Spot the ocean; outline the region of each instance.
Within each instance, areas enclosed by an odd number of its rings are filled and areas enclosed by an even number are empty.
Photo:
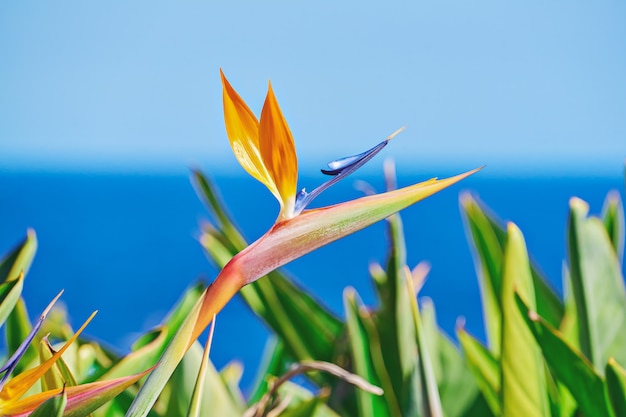
[[[61,299],[67,309],[72,325],[77,328],[94,309],[100,312],[86,330],[87,335],[123,353],[140,333],[159,323],[187,287],[198,280],[211,281],[217,272],[197,241],[201,223],[209,217],[186,175],[176,175],[0,172],[0,253],[5,253],[21,240],[29,227],[35,229],[39,243],[38,251],[25,283],[24,296],[31,316],[35,317],[61,289],[66,290]],[[530,253],[557,291],[561,293],[561,269],[566,256],[565,235],[569,198],[576,195],[590,203],[591,213],[600,214],[607,191],[616,189],[623,195],[624,181],[619,172],[613,177],[497,177],[479,174],[403,211],[409,267],[423,260],[430,261],[432,269],[419,297],[429,297],[434,301],[440,326],[452,336],[458,318],[463,317],[470,332],[484,339],[478,283],[459,208],[459,193],[471,192],[491,208],[502,220],[515,222],[523,231]],[[342,317],[342,291],[349,286],[355,287],[366,303],[376,302],[368,273],[368,264],[373,261],[384,262],[386,248],[384,224],[380,223],[329,245],[287,265],[284,269],[334,312]],[[211,357],[218,368],[233,360],[245,365],[243,387],[251,387],[269,332],[237,296],[218,316]],[[213,176],[233,217],[250,242],[262,235],[275,221],[278,205],[264,187],[248,177],[219,174]],[[380,191],[383,187],[380,175],[355,175],[327,191],[313,203],[314,207],[345,201],[362,195],[354,186],[354,179],[363,179]],[[401,186],[427,179],[432,175],[414,175],[401,176],[397,182]],[[300,179],[309,189],[318,184],[321,178]]]

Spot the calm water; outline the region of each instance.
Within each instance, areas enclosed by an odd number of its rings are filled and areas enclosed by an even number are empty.
[[[166,176],[0,173],[0,252],[4,253],[21,240],[28,227],[33,227],[38,234],[39,250],[26,282],[24,293],[31,315],[36,315],[59,290],[66,289],[62,299],[69,311],[73,325],[77,326],[96,308],[100,312],[86,330],[89,335],[122,351],[127,349],[137,335],[159,322],[188,285],[199,279],[212,280],[216,273],[197,242],[199,223],[208,217],[186,176]],[[559,291],[562,262],[565,255],[564,234],[569,197],[576,195],[590,202],[591,213],[600,213],[605,194],[613,188],[623,193],[623,178],[493,178],[480,174],[403,212],[409,263],[412,267],[421,260],[431,261],[432,271],[421,295],[434,299],[441,327],[451,334],[458,317],[464,316],[471,332],[483,337],[479,296],[475,273],[458,206],[459,193],[468,190],[477,195],[504,219],[516,222],[525,234],[529,249],[540,266]],[[337,314],[341,314],[342,291],[347,286],[354,286],[367,303],[374,301],[367,270],[369,261],[383,261],[385,253],[385,236],[382,224],[378,224],[319,250],[287,266],[287,270]],[[255,374],[267,336],[264,326],[247,309],[240,299],[234,299],[218,317],[212,357],[218,368],[231,360],[243,361],[246,366],[243,385],[249,385]],[[264,188],[249,178],[220,176],[215,179],[234,217],[249,240],[257,238],[272,224],[278,206]],[[349,178],[318,199],[316,205],[325,205],[360,196]],[[399,184],[404,185],[425,179],[429,176],[400,178]],[[381,190],[380,179],[364,178]],[[318,179],[302,182],[314,187]]]

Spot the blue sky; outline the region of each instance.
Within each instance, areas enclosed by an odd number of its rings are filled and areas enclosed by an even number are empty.
[[[223,125],[219,68],[223,68],[230,81],[258,115],[270,80],[293,132],[302,166],[316,167],[329,160],[367,149],[402,125],[409,126],[383,153],[398,160],[398,172],[431,168],[470,168],[486,163],[495,173],[621,172],[626,154],[626,3],[615,1],[504,2],[500,1],[314,2],[174,2],[148,1],[120,2],[20,2],[0,2],[0,166],[11,169],[184,171],[191,165],[201,165],[206,170],[239,169],[228,145]]]

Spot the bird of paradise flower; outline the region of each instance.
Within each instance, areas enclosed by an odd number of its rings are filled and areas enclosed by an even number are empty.
[[[43,322],[57,300],[61,296],[62,291],[52,301],[41,314],[30,332],[13,354],[0,369],[0,374],[4,374],[0,379],[0,416],[20,417],[29,415],[40,405],[53,397],[63,395],[66,400],[64,407],[65,414],[72,415],[87,415],[120,393],[143,377],[147,372],[119,378],[66,387],[65,386],[51,389],[24,397],[31,387],[51,369],[69,347],[79,336],[96,314],[95,311],[80,328],[58,351],[52,352],[52,356],[38,365],[10,378],[12,373],[42,326]]]
[[[264,276],[268,273],[318,248],[373,224],[477,172],[481,167],[443,180],[434,178],[421,183],[379,194],[367,196],[343,203],[321,208],[305,210],[309,203],[324,190],[356,170],[376,155],[398,132],[391,135],[374,147],[360,154],[329,162],[328,169],[321,172],[334,177],[311,192],[297,191],[298,165],[292,133],[282,113],[270,84],[259,120],[220,71],[223,90],[224,117],[227,135],[237,160],[247,172],[266,186],[279,202],[280,209],[275,223],[263,236],[233,257],[203,294],[188,322],[167,350],[128,412],[127,416],[145,416],[172,372],[187,350],[207,327],[214,317],[242,287]]]

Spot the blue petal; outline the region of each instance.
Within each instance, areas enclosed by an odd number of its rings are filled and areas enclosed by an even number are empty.
[[[340,158],[332,161],[328,163],[329,170],[322,169],[321,172],[334,177],[308,193],[303,189],[297,194],[294,211],[295,215],[300,214],[311,202],[316,197],[325,190],[343,178],[351,174],[371,159],[385,147],[389,141],[398,133],[404,129],[402,128],[395,132],[377,145],[370,149],[362,153],[356,155]]]
[[[388,143],[387,139],[374,147],[362,153],[356,155],[345,157],[332,161],[327,164],[330,170],[321,169],[321,172],[325,174],[334,176],[341,174],[345,170],[356,165],[355,169],[361,166],[368,161]]]
[[[0,381],[0,391],[4,385],[31,343],[37,333],[41,327],[45,318],[63,292],[62,290],[49,304],[42,313],[30,332],[26,338],[20,345],[14,353],[0,369],[0,373],[5,372]]]

